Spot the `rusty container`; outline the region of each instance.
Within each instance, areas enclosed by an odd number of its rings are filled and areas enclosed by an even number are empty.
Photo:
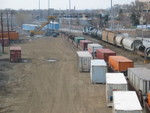
[[[83,50],[87,50],[88,46],[87,48],[88,44],[91,44],[92,42],[93,41],[86,40],[82,40],[80,41],[80,45],[82,49]]]
[[[19,38],[19,34],[15,31],[9,31],[10,40],[18,40]],[[6,38],[8,38],[8,32],[6,31],[3,32],[3,37]],[[0,31],[0,40],[2,37],[2,33]]]
[[[113,51],[109,49],[97,49],[96,52],[96,57],[99,59],[104,59],[107,63],[108,61],[108,57],[111,56],[116,56],[116,53]]]
[[[128,59],[128,58],[121,56],[109,56],[109,58],[108,63],[111,68],[115,71],[117,71],[122,72],[127,71],[128,68],[130,68],[134,67],[134,65],[133,61]]]
[[[4,38],[4,45],[5,47],[9,46],[9,39],[8,38]],[[3,41],[1,37],[0,39],[0,43],[2,46],[2,41]]]
[[[21,62],[21,47],[10,47],[10,62]]]

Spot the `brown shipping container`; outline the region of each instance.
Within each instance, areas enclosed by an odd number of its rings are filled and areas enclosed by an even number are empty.
[[[19,34],[15,31],[10,31],[9,33],[11,41],[12,40],[18,40],[19,38]],[[4,38],[8,38],[8,32],[6,31],[5,30],[3,34]],[[2,38],[2,33],[0,31],[0,38]]]
[[[9,42],[8,38],[4,38],[4,46],[6,46],[4,47],[9,46]],[[0,43],[2,46],[2,39],[0,39]]]
[[[108,32],[110,32],[105,30],[103,31],[102,32],[102,40],[107,42],[108,40]]]
[[[108,42],[114,45],[115,45],[115,40],[117,32],[113,32],[109,31],[108,36]]]
[[[135,67],[134,66],[134,65],[133,61],[126,58],[127,57],[119,56],[109,56],[109,60],[108,61],[109,65],[113,70],[118,71],[125,71],[129,68]]]
[[[96,57],[99,59],[104,59],[107,63],[108,61],[109,56],[116,56],[116,53],[113,51],[109,49],[97,49],[96,52]]]
[[[20,62],[21,60],[21,47],[10,47],[10,62]]]
[[[80,43],[81,48],[82,46],[82,50],[87,50],[87,45],[92,43],[92,41],[86,40],[81,40]]]

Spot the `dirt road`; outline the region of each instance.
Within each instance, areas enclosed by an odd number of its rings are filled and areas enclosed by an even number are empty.
[[[105,85],[97,84],[91,84],[90,79],[90,73],[82,73],[78,72],[77,63],[76,52],[76,48],[74,48],[72,44],[64,39],[60,38],[39,38],[41,39],[36,39],[24,44],[19,44],[22,48],[22,55],[23,59],[27,59],[31,62],[17,63],[9,63],[9,54],[6,54],[0,57],[1,61],[1,65],[6,67],[4,69],[0,70],[0,74],[7,75],[9,79],[4,79],[6,87],[0,91],[0,113],[111,113],[112,109],[106,107],[105,96]],[[47,62],[48,59],[57,60],[56,62]],[[6,52],[9,53],[7,47]]]

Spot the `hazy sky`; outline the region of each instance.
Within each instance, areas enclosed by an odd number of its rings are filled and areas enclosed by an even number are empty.
[[[0,0],[0,9],[10,8],[11,9],[39,9],[39,0]],[[109,8],[111,3],[111,0],[70,0],[71,2],[71,8],[76,7],[76,9],[102,9]],[[69,0],[49,0],[50,2],[50,8],[59,9],[68,9],[69,7]],[[123,4],[130,3],[136,0],[112,0],[113,2],[113,4]],[[41,9],[47,9],[48,7],[48,0],[40,0],[41,4],[41,6],[40,4]]]

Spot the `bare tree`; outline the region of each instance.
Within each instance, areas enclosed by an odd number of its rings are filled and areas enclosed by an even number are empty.
[[[131,21],[133,25],[138,25],[139,24],[139,20],[143,14],[144,4],[143,3],[138,1],[139,0],[135,0],[137,1],[131,3],[131,8],[130,6],[131,14]]]

